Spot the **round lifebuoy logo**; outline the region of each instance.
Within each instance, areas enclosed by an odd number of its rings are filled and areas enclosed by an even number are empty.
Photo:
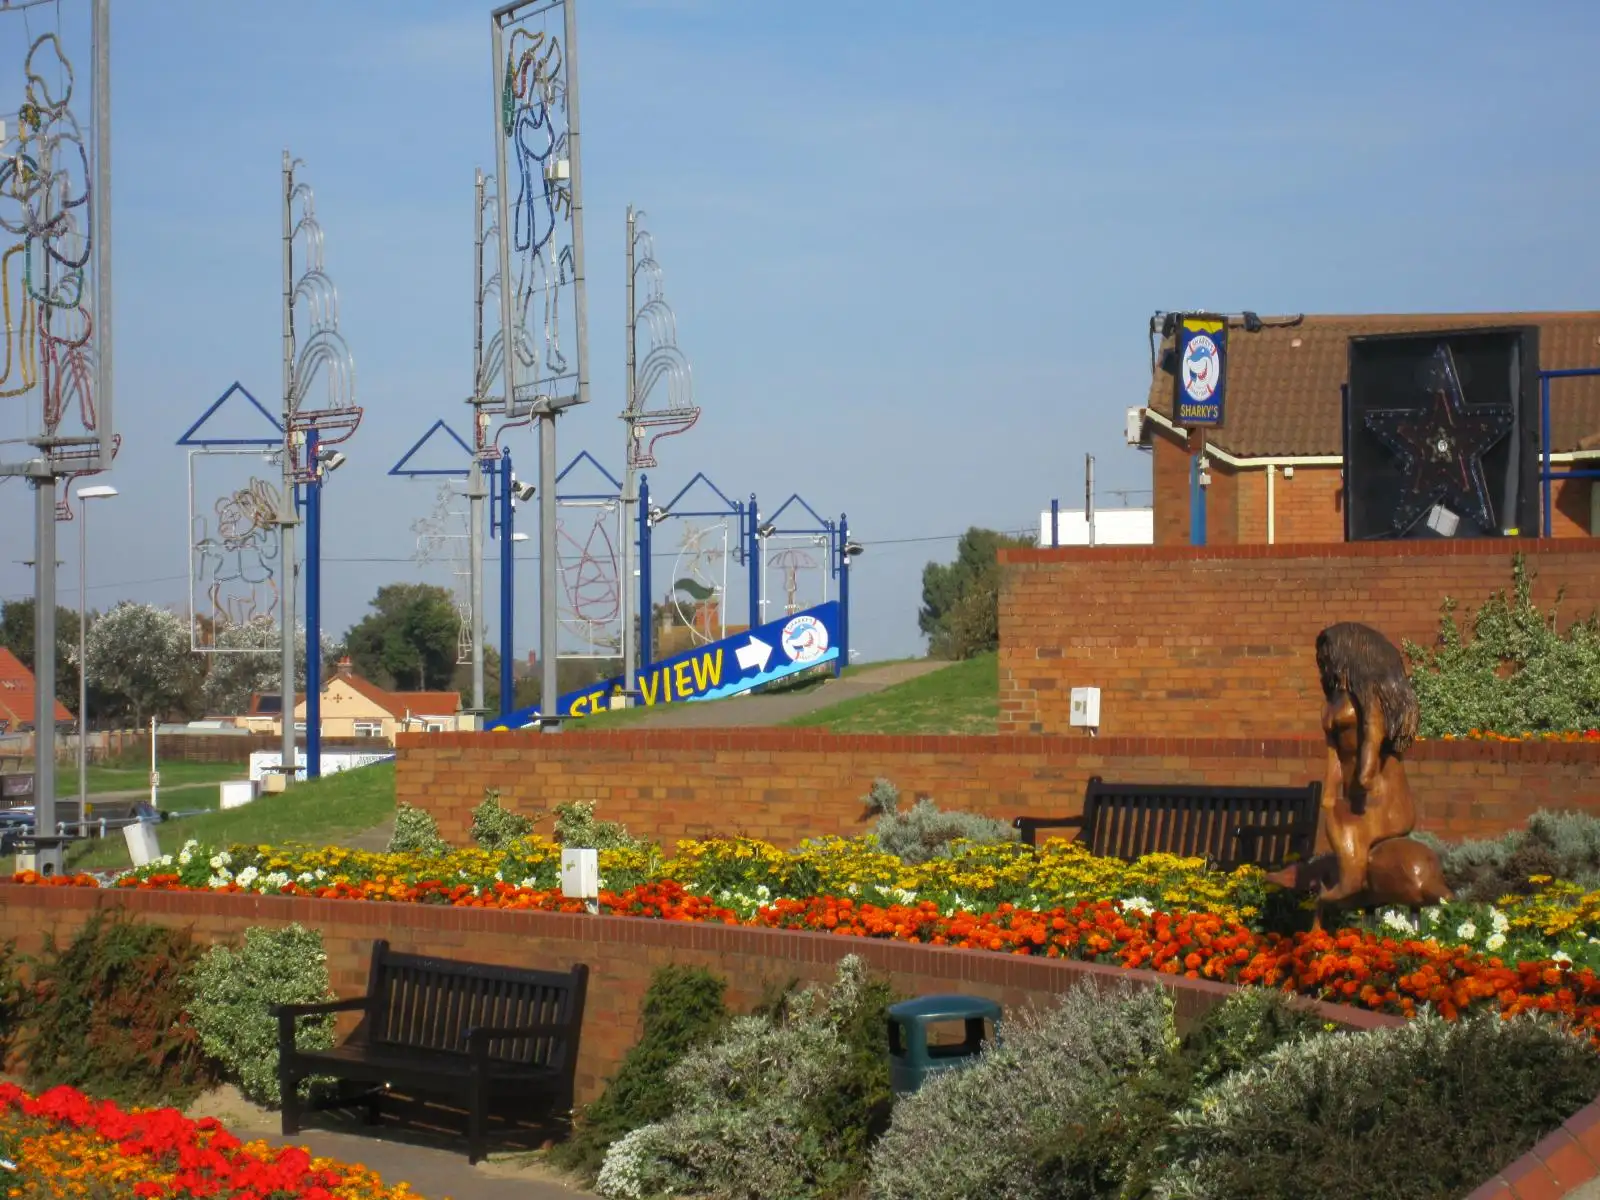
[[[1211,399],[1219,387],[1221,379],[1221,359],[1219,350],[1212,338],[1204,334],[1198,334],[1189,341],[1181,365],[1181,380],[1184,391],[1190,400],[1203,403]]]
[[[829,636],[826,626],[814,616],[803,615],[795,617],[784,626],[781,637],[782,648],[791,661],[804,664],[815,661],[825,654],[829,646]]]

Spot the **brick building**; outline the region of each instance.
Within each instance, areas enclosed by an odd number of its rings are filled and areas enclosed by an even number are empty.
[[[1509,325],[1538,325],[1541,370],[1600,367],[1600,312],[1563,313],[1318,316],[1261,319],[1260,329],[1247,329],[1240,317],[1229,318],[1225,425],[1205,432],[1210,481],[1205,505],[1206,545],[1336,543],[1344,538],[1341,389],[1347,374],[1348,339],[1353,336]],[[1146,407],[1136,411],[1139,444],[1150,449],[1156,546],[1191,544],[1192,437],[1172,421],[1174,378],[1156,365]],[[1555,380],[1551,389],[1552,465],[1557,470],[1600,468],[1600,377]],[[1600,535],[1600,489],[1593,480],[1573,479],[1553,482],[1552,533],[1557,537]],[[1173,343],[1169,337],[1157,350],[1157,359]]]

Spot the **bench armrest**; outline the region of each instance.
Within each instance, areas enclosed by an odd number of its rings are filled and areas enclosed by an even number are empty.
[[[296,1036],[296,1020],[301,1017],[360,1010],[366,1008],[369,997],[363,996],[321,1003],[301,1004],[274,1004],[269,1006],[269,1011],[278,1019],[279,1035],[278,1041],[280,1058],[297,1053]]]
[[[1035,845],[1037,831],[1041,828],[1072,828],[1080,830],[1085,826],[1085,817],[1081,814],[1073,817],[1047,818],[1018,817],[1013,820],[1013,827],[1019,831],[1021,841],[1027,845]]]
[[[269,1007],[274,1016],[294,1018],[302,1016],[321,1015],[347,1011],[352,1011],[366,1007],[369,998],[365,995],[325,1002],[302,1004],[274,1004]]]

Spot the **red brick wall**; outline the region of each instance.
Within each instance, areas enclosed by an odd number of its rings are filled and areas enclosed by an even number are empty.
[[[1074,815],[1091,774],[1114,780],[1298,786],[1323,775],[1320,738],[1232,739],[1199,738],[925,737],[834,735],[807,730],[730,730],[402,735],[397,756],[397,800],[433,812],[447,841],[466,844],[472,811],[488,788],[500,789],[502,804],[536,817],[561,801],[593,801],[600,817],[624,822],[633,833],[669,843],[678,837],[745,834],[789,847],[810,836],[865,833],[871,826],[860,802],[876,776],[888,777],[900,790],[903,804],[927,794],[942,806],[983,813],[1008,821],[1018,815]],[[1539,807],[1600,810],[1600,744],[1421,743],[1407,756],[1408,771],[1419,805],[1419,827],[1449,838],[1491,835],[1521,823]]]
[[[1564,585],[1567,617],[1585,615],[1600,596],[1600,538],[1543,541],[1442,541],[1227,547],[1086,547],[1002,551],[1000,614],[1001,732],[1086,735],[1068,726],[1070,689],[1076,685],[1101,688],[1101,735],[1284,736],[1313,729],[1320,702],[1313,656],[1317,631],[1336,620],[1357,620],[1372,624],[1396,642],[1434,643],[1442,600],[1453,596],[1469,612],[1510,584],[1513,552],[1523,552],[1534,575],[1534,599],[1547,607]]]
[[[1337,466],[1297,466],[1289,479],[1279,469],[1273,485],[1273,543],[1280,545],[1344,542],[1342,469]],[[1265,467],[1235,468],[1213,457],[1207,501],[1207,543],[1214,546],[1268,544]],[[1182,443],[1159,428],[1152,433],[1152,481],[1156,546],[1185,546],[1189,544],[1189,455]],[[1552,482],[1552,536],[1559,538],[1594,536],[1590,525],[1592,481],[1578,479]]]
[[[828,981],[844,954],[857,952],[906,995],[957,992],[985,996],[1009,1007],[1049,1001],[1081,979],[1122,980],[1172,991],[1180,1021],[1187,1025],[1233,990],[1225,985],[1094,965],[825,935],[622,918],[210,893],[166,893],[27,887],[0,884],[0,938],[14,938],[24,954],[38,952],[45,931],[66,938],[99,907],[119,906],[139,918],[177,927],[190,926],[205,943],[238,939],[250,926],[280,926],[293,922],[322,931],[333,988],[342,996],[362,994],[373,939],[388,939],[395,949],[489,963],[562,969],[583,961],[591,970],[578,1065],[578,1102],[592,1101],[638,1035],[643,996],[654,969],[671,962],[703,965],[728,980],[730,1005],[745,1012],[759,1000],[766,982]],[[1399,1019],[1323,1004],[1325,1017],[1362,1028],[1398,1023]]]

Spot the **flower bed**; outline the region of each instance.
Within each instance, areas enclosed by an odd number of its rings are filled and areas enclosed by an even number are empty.
[[[1600,743],[1600,727],[1583,730],[1526,732],[1517,735],[1477,729],[1469,730],[1466,735],[1442,734],[1439,740],[1448,741],[1481,741],[1501,743],[1538,742],[1573,743]]]
[[[21,1200],[74,1197],[93,1198],[129,1196],[150,1200],[195,1196],[284,1200],[415,1200],[407,1184],[385,1187],[376,1174],[364,1168],[311,1157],[305,1150],[293,1147],[274,1149],[263,1142],[241,1143],[213,1119],[190,1120],[171,1109],[125,1111],[108,1101],[95,1102],[71,1088],[56,1087],[35,1098],[11,1084],[0,1084],[0,1187]]]

